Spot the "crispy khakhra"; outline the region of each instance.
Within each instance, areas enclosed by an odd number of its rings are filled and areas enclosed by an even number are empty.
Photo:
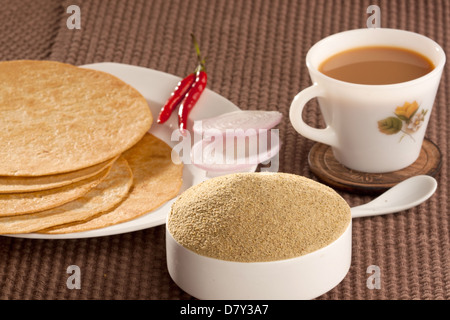
[[[48,61],[16,60],[0,62],[0,145],[0,176],[40,176],[74,171],[101,163],[117,156],[138,142],[150,128],[153,118],[145,98],[135,89],[116,77],[104,72],[82,68],[58,62]]]
[[[107,177],[97,186],[83,196],[75,200],[58,207],[48,210],[36,213],[9,217],[0,217],[0,234],[9,234],[28,233],[53,226],[86,219],[90,217],[109,210],[120,203],[127,195],[132,185],[133,177],[131,170],[126,160],[121,156],[113,165]]]
[[[84,195],[103,181],[110,171],[110,166],[98,174],[85,180],[82,180],[73,184],[53,189],[26,193],[8,194],[0,194],[0,217],[18,215],[32,213],[46,210],[63,205]]]
[[[152,211],[177,195],[182,185],[182,178],[183,164],[175,164],[171,159],[171,148],[165,143],[151,134],[146,134],[140,142],[123,154],[123,156],[128,162],[133,173],[134,181],[132,189],[126,199],[118,206],[112,210],[104,213],[89,220],[71,224],[56,227],[46,230],[37,231],[41,233],[58,234],[87,231],[113,225],[136,218]]]
[[[118,157],[87,168],[65,173],[53,175],[32,177],[0,176],[0,199],[2,194],[32,192],[37,191],[48,190],[69,185],[79,181],[87,179],[96,175],[112,165],[112,164]]]

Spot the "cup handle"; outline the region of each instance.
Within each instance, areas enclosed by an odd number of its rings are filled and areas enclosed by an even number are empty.
[[[305,106],[308,101],[316,97],[322,97],[326,95],[317,83],[299,92],[295,97],[291,104],[290,109],[289,115],[291,123],[296,131],[306,138],[335,147],[338,145],[338,142],[336,134],[333,128],[328,125],[325,129],[318,129],[310,126],[303,121],[302,117],[302,113]]]

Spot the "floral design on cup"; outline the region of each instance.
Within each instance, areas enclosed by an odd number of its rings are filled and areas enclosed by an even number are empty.
[[[409,136],[414,140],[412,134],[419,130],[423,123],[426,115],[429,111],[423,109],[419,111],[419,104],[415,101],[411,103],[405,102],[403,106],[399,106],[395,109],[394,116],[389,117],[382,120],[378,121],[378,127],[379,131],[385,134],[390,135],[396,134],[402,132],[403,134],[399,141],[401,141],[405,135]]]

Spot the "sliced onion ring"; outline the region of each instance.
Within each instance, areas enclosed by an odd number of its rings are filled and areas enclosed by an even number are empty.
[[[264,129],[260,129],[257,134],[248,136],[232,135],[222,135],[220,130],[216,131],[216,134],[202,140],[194,144],[191,151],[191,160],[194,165],[204,170],[214,172],[234,172],[250,170],[254,166],[268,161],[278,154],[280,146],[278,131]]]
[[[224,134],[225,134],[227,130],[240,130],[244,132],[250,129],[271,129],[280,123],[282,116],[281,112],[275,111],[247,110],[240,110],[227,113],[214,117],[202,120],[195,121],[193,128],[194,133],[209,136],[209,130],[218,130]]]

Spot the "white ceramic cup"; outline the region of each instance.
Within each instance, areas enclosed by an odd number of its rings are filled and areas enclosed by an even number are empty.
[[[434,41],[420,34],[402,30],[378,28],[367,28],[347,31],[329,36],[316,43],[307,53],[306,62],[313,84],[299,93],[294,99],[290,108],[290,120],[296,131],[306,138],[331,146],[336,160],[349,169],[371,173],[382,173],[400,170],[414,163],[418,159],[446,58],[443,49]],[[321,63],[333,55],[352,48],[377,45],[406,48],[422,54],[432,61],[435,67],[431,72],[419,78],[401,83],[386,85],[367,85],[350,83],[334,79],[325,75],[318,70]],[[326,126],[324,129],[310,127],[302,118],[302,112],[308,101],[317,97]]]

